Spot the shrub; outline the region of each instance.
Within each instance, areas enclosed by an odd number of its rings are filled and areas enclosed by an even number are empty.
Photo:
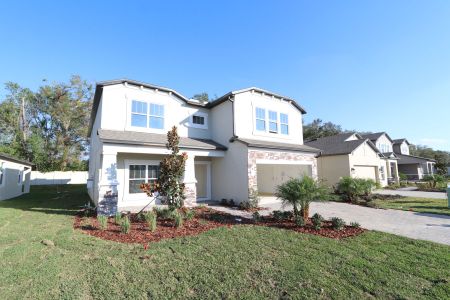
[[[333,229],[338,230],[340,230],[339,231],[343,229],[345,225],[345,221],[342,219],[337,217],[333,217],[331,220],[332,225]]]
[[[120,212],[116,212],[114,218],[115,224],[120,225],[120,224],[122,217],[121,213]]]
[[[356,203],[359,198],[365,195],[366,196],[370,195],[372,191],[376,186],[376,184],[372,179],[367,179],[353,178],[349,176],[346,176],[341,178],[337,185],[336,189],[338,193],[345,195],[347,199],[353,203]]]
[[[107,229],[108,221],[108,217],[104,215],[98,215],[97,218],[98,221],[100,226],[100,229],[103,230]]]
[[[177,211],[174,211],[176,212],[172,215],[174,216],[175,227],[178,228],[183,226],[183,217],[181,213]]]
[[[195,211],[193,210],[188,210],[185,212],[185,216],[186,220],[192,220],[195,216]]]
[[[247,210],[251,208],[251,206],[250,202],[245,200],[245,201],[240,202],[239,207],[239,209],[243,210]]]
[[[224,206],[228,206],[229,204],[227,199],[223,198],[222,200],[221,198],[220,204]]]
[[[321,227],[324,220],[324,218],[319,214],[317,213],[312,216],[311,220],[313,224],[314,229],[319,230]]]
[[[120,223],[122,233],[128,234],[130,231],[131,226],[130,221],[128,216],[123,216]]]
[[[156,216],[162,219],[172,219],[174,216],[174,212],[175,210],[168,208],[155,207],[154,210],[154,212],[158,215]]]
[[[258,190],[251,188],[249,190],[249,200],[250,208],[257,208],[259,206],[260,198]]]
[[[399,174],[399,179],[402,181],[406,181],[408,179],[406,174],[399,172],[398,176]]]
[[[357,222],[351,222],[350,225],[351,227],[356,228],[360,228],[360,224]]]
[[[305,222],[306,223],[304,218],[301,216],[296,216],[295,219],[295,224],[300,227],[301,227],[305,226]]]
[[[156,213],[152,211],[149,211],[144,214],[143,215],[144,219],[148,225],[150,231],[154,232],[156,230],[157,226],[157,217]]]
[[[285,211],[275,210],[272,212],[273,218],[279,221],[291,219],[293,215],[291,211]]]
[[[257,211],[255,212],[254,212],[252,216],[254,221],[257,222],[259,222],[261,220],[261,216],[259,212]]]
[[[356,178],[357,185],[359,185],[361,189],[361,192],[366,196],[370,195],[372,193],[373,189],[377,187],[377,183],[374,180],[370,179],[366,179]]]

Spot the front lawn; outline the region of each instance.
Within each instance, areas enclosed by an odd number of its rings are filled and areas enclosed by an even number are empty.
[[[146,252],[141,244],[124,244],[98,239],[73,229],[73,215],[78,207],[88,201],[83,186],[66,186],[58,189],[54,187],[32,187],[32,193],[16,199],[0,202],[0,299],[42,299],[54,298],[77,299],[114,299],[125,298],[138,299],[161,298],[271,298],[353,299],[370,298],[446,299],[450,294],[450,247],[429,242],[418,241],[379,232],[367,232],[353,238],[337,240],[275,228],[249,225],[217,228],[197,236],[153,242]],[[56,246],[47,246],[40,243],[44,238],[54,242]]]
[[[413,211],[418,212],[439,214],[450,215],[450,210],[446,199],[416,198],[418,197],[404,197],[406,198],[392,199],[385,200],[383,199],[377,199],[373,201],[374,205],[380,208],[393,209]]]

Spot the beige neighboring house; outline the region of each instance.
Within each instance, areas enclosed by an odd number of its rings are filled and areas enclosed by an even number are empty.
[[[406,138],[399,139],[393,140],[393,150],[398,158],[398,166],[399,172],[405,175],[408,180],[421,180],[424,176],[428,175],[432,175],[436,173],[435,168],[436,161],[432,159],[410,155],[410,151],[409,148],[410,144]]]
[[[334,186],[343,176],[350,176],[356,178],[360,178],[371,179],[379,183],[384,186],[387,185],[387,177],[385,172],[386,160],[375,145],[370,139],[364,138],[360,135],[356,133],[344,133],[338,135],[320,138],[306,142],[305,145],[322,150],[318,160],[318,175],[320,179],[324,180],[327,185]]]
[[[30,191],[30,176],[33,164],[27,161],[22,160],[14,158],[8,155],[0,154],[0,200],[4,200],[16,197],[21,195]]]

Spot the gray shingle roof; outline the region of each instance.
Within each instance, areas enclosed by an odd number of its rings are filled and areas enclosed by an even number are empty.
[[[139,132],[127,131],[105,130],[100,129],[98,132],[99,137],[102,141],[126,144],[141,145],[161,147],[165,147],[167,142],[167,136],[164,134],[160,134]],[[208,139],[200,139],[194,138],[180,137],[180,148],[194,149],[211,150],[227,150],[226,147],[212,140]]]
[[[387,139],[388,138],[392,143],[393,141],[390,137],[386,132],[376,132],[378,133],[365,134],[361,135],[363,138],[371,140],[373,142],[374,142],[379,139],[382,135],[386,135]]]
[[[283,150],[298,151],[315,153],[319,153],[321,151],[320,150],[306,145],[294,144],[274,142],[265,141],[257,140],[242,138],[235,138],[230,141],[239,141],[245,144],[249,147],[258,148],[264,148],[278,150]]]
[[[410,145],[409,141],[405,138],[400,138],[402,139],[397,139],[393,140],[393,143],[394,145],[403,143],[405,140],[409,146]]]
[[[361,145],[366,142],[375,150],[373,151],[379,152],[377,148],[373,144],[370,140],[366,139],[361,139],[345,141],[355,133],[345,133],[332,136],[317,139],[304,143],[307,145],[321,150],[321,156],[338,155],[343,155],[352,153],[353,151]]]
[[[400,165],[405,164],[419,164],[429,162],[437,162],[433,159],[425,158],[416,156],[400,154],[397,153],[396,155],[397,155],[399,159],[397,163]]]
[[[0,153],[0,159],[1,159],[17,163],[29,166],[34,166],[34,164],[28,161],[16,158],[6,154]]]

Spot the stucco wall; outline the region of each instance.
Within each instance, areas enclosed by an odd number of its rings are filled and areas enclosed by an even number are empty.
[[[64,171],[46,172],[46,173],[35,171],[31,171],[31,185],[50,185],[73,184],[86,184],[88,177],[88,172],[84,171]]]
[[[0,200],[4,200],[19,196],[24,193],[28,193],[30,189],[30,171],[29,166],[27,171],[24,171],[25,166],[17,163],[4,160],[0,160],[0,164],[3,163],[3,181],[0,187]],[[24,170],[23,175],[21,183],[19,185],[19,172]]]
[[[392,142],[385,136],[387,135],[381,135],[377,141],[376,140],[376,145],[379,150],[384,153],[387,152],[393,152],[393,147]],[[381,145],[386,145],[387,149],[382,149]]]
[[[269,96],[256,92],[246,92],[235,95],[235,107],[234,111],[235,117],[236,135],[241,138],[245,138],[262,140],[286,143],[303,144],[302,115],[300,111],[291,104],[286,101]],[[280,113],[288,114],[289,128],[289,135],[284,135],[280,133],[273,133],[257,131],[255,128],[255,107],[264,108],[266,111],[266,116],[269,110],[272,110],[278,113],[278,119]],[[268,127],[268,117],[266,117],[266,127]],[[278,130],[280,130],[280,124],[278,121]]]
[[[329,186],[333,186],[339,181],[341,177],[350,176],[350,166],[349,155],[336,155],[332,156],[322,156],[318,158],[318,175],[319,179],[323,180],[325,184]]]
[[[173,95],[160,91],[144,88],[143,89],[130,85],[126,86],[122,84],[104,87],[102,100],[103,102],[103,116],[101,122],[101,129],[122,130],[127,130],[147,132],[166,134],[173,126],[177,126],[179,135],[184,137],[211,138],[210,130],[208,130],[210,125],[208,124],[208,129],[195,128],[190,125],[191,117],[194,113],[199,112],[206,114],[209,123],[209,110],[186,104],[185,102]],[[164,105],[164,128],[162,129],[131,127],[131,108],[132,100],[144,101]]]

